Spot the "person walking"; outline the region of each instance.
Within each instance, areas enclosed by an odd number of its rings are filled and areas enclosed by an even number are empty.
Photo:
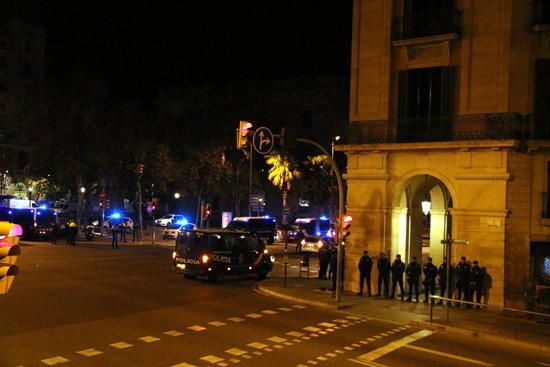
[[[330,248],[331,244],[329,242],[325,242],[319,249],[318,251],[319,267],[318,279],[322,280],[326,280],[327,278],[327,272],[328,268],[331,258],[331,252]]]
[[[118,242],[118,235],[119,227],[115,224],[114,223],[111,227],[112,243],[112,248],[115,249],[119,249]]]
[[[409,289],[408,290],[408,298],[406,299],[407,303],[412,301],[412,292],[414,287],[415,293],[416,302],[419,302],[419,281],[421,273],[421,269],[419,264],[417,262],[417,258],[413,255],[411,262],[407,266],[405,273]]]
[[[396,285],[399,283],[401,299],[403,302],[404,298],[403,275],[405,271],[405,264],[401,260],[401,255],[397,254],[396,258],[392,264],[390,269],[392,280],[392,289],[391,298],[394,299],[396,290]]]
[[[78,226],[75,220],[73,219],[72,218],[69,222],[68,228],[69,244],[69,245],[74,246],[76,246],[76,239],[78,231]]]
[[[425,290],[425,296],[424,303],[429,303],[429,294],[435,295],[435,280],[438,274],[438,269],[432,262],[432,258],[428,256],[428,261],[423,267],[424,280],[423,283]],[[436,302],[432,298],[432,303]]]
[[[377,262],[378,278],[378,282],[377,293],[375,297],[381,296],[381,288],[383,284],[384,290],[384,295],[387,299],[389,296],[389,278],[391,267],[391,265],[385,253],[381,253],[378,261]]]
[[[371,257],[369,255],[367,250],[365,250],[362,256],[359,261],[358,267],[360,274],[360,291],[356,294],[362,296],[363,294],[364,283],[366,279],[367,284],[368,296],[371,297],[371,272],[373,264]]]
[[[451,284],[451,282],[447,282],[447,259],[445,256],[443,259],[443,263],[439,266],[438,271],[438,280],[440,287],[440,295],[441,297],[445,297],[445,293],[447,285],[447,284]],[[444,302],[440,299],[437,304],[440,305]],[[449,299],[451,296],[451,290],[449,287]],[[451,276],[452,272],[452,268],[451,266],[450,270]],[[449,277],[452,279],[452,276]]]
[[[135,221],[132,226],[132,242],[137,242],[138,240],[138,229],[139,231],[138,225]]]
[[[57,239],[59,231],[59,226],[57,222],[55,221],[53,221],[51,225],[50,232],[51,242],[53,245],[57,245]]]
[[[122,243],[126,243],[126,224],[123,220],[119,225],[120,241]]]
[[[483,286],[483,282],[485,275],[483,269],[479,267],[479,262],[475,259],[472,266],[469,270],[469,274],[468,278],[469,280],[468,289],[470,293],[468,298],[472,303],[474,300],[474,293],[475,295],[475,303],[481,303],[482,294]],[[481,307],[477,304],[476,307],[478,309]],[[471,305],[468,305],[468,308],[471,308]]]
[[[467,301],[468,295],[468,278],[470,267],[466,260],[466,256],[462,256],[460,261],[457,265],[455,270],[456,282],[457,296],[457,300],[462,300]],[[461,303],[457,303],[457,307],[459,307]]]

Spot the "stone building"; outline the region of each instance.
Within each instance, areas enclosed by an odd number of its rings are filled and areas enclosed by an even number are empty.
[[[350,109],[346,140],[336,148],[347,155],[347,210],[353,217],[353,232],[348,242],[345,281],[345,288],[356,290],[358,286],[356,262],[365,247],[376,257],[384,250],[393,259],[398,252],[408,261],[413,255],[424,260],[430,255],[439,266],[446,250],[440,240],[447,238],[468,240],[470,244],[454,244],[451,249],[453,264],[463,255],[478,261],[487,270],[485,302],[499,305],[524,305],[528,279],[534,279],[539,285],[550,285],[550,4],[545,0],[490,0],[477,2],[457,0],[355,0],[353,14]],[[424,215],[422,201],[431,203],[429,214]]]

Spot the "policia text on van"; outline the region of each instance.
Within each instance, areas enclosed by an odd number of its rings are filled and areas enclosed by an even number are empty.
[[[198,276],[207,276],[210,281],[222,281],[225,274],[256,273],[260,279],[265,279],[273,267],[273,257],[268,254],[262,241],[247,232],[235,230],[213,229],[200,229],[202,230],[181,231],[178,237],[173,255],[173,266],[175,270],[183,274],[188,279],[194,279]]]

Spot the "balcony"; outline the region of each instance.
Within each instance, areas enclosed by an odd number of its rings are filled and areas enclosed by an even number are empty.
[[[515,113],[494,113],[490,114],[478,114],[431,118],[394,119],[380,120],[351,121],[344,124],[344,144],[372,144],[395,143],[428,142],[478,140],[495,140],[516,139],[523,140],[526,135],[526,130],[529,126],[522,115]]]
[[[404,16],[394,18],[392,24],[392,41],[429,37],[447,34],[460,34],[460,10],[453,8],[452,9],[436,10],[424,13],[420,13]]]

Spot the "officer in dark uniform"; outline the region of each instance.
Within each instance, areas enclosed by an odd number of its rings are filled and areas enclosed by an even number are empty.
[[[327,278],[327,272],[328,268],[331,258],[331,248],[330,250],[331,244],[327,241],[323,243],[323,245],[319,248],[318,252],[319,264],[319,270],[318,279],[322,280],[326,280]]]
[[[467,301],[468,295],[468,278],[470,267],[466,260],[466,257],[462,256],[460,261],[455,270],[456,281],[457,297],[458,300],[463,300]],[[457,307],[461,306],[458,302]]]
[[[440,288],[440,295],[441,297],[445,297],[445,293],[447,285],[447,284],[451,284],[451,282],[447,282],[447,259],[448,258],[444,257],[443,262],[440,266],[438,270],[438,277]],[[451,266],[450,270],[451,280],[452,278],[452,268]],[[439,300],[438,305],[440,305],[444,302],[441,300]],[[450,293],[451,289],[449,289],[449,298],[452,297]]]
[[[422,271],[420,265],[416,262],[417,258],[413,256],[411,262],[407,266],[405,272],[409,289],[407,301],[409,303],[412,299],[412,293],[413,287],[415,290],[416,302],[419,302],[419,282],[420,276]]]
[[[57,245],[57,239],[59,231],[59,226],[57,222],[55,221],[53,221],[51,225],[50,235],[51,237],[51,243],[55,245]]]
[[[474,262],[473,260],[473,266],[469,270],[469,274],[468,279],[469,283],[468,285],[469,295],[468,299],[471,301],[474,301],[474,293],[475,295],[475,303],[481,303],[482,292],[483,288],[483,282],[485,275],[483,269],[479,268],[479,263],[476,259]],[[476,308],[481,308],[477,304]],[[471,305],[468,305],[468,308],[471,308]]]
[[[396,258],[392,264],[390,269],[392,277],[392,289],[391,298],[395,297],[396,286],[398,283],[400,288],[401,294],[401,300],[403,301],[404,297],[403,276],[405,269],[405,264],[401,260],[401,255],[397,254]]]
[[[389,277],[391,265],[385,253],[381,253],[380,257],[377,263],[378,275],[378,287],[376,297],[379,297],[381,294],[381,288],[383,283],[384,289],[384,295],[386,298],[389,297]]]
[[[371,272],[373,264],[371,257],[369,255],[367,250],[365,250],[362,257],[360,259],[358,264],[358,268],[360,273],[360,290],[356,295],[363,295],[364,281],[366,280],[367,284],[368,294],[369,298],[371,295]]]
[[[112,243],[112,248],[115,249],[115,248],[118,249],[119,248],[118,243],[118,235],[119,227],[115,224],[114,223],[111,227]]]
[[[429,294],[435,295],[435,280],[438,274],[438,269],[432,262],[432,258],[428,256],[428,261],[423,267],[424,280],[423,282],[425,289],[425,296],[424,303],[428,303],[429,299]],[[432,304],[434,301],[432,298]]]

